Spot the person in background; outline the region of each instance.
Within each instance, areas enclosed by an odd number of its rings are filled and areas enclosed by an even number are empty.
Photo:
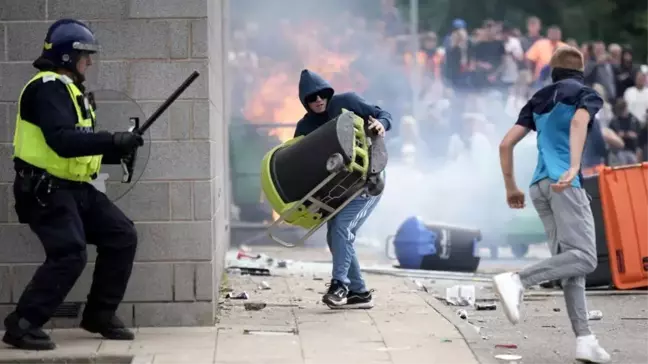
[[[579,49],[583,55],[585,63],[586,68],[588,64],[593,61],[592,56],[592,49],[591,51],[592,46],[591,42],[584,42],[580,45]]]
[[[594,59],[594,61],[587,64],[584,72],[585,78],[585,83],[590,86],[596,83],[600,83],[606,90],[607,101],[612,102],[617,98],[615,75],[613,66],[609,61],[609,56],[603,42],[599,41],[594,43],[592,47]]]
[[[450,45],[446,50],[444,65],[444,78],[448,86],[453,90],[455,95],[458,93],[468,92],[471,87],[470,56],[470,46],[467,32],[464,28],[452,32]],[[454,100],[460,103],[463,97],[455,97]]]
[[[524,52],[520,40],[513,35],[513,30],[510,26],[506,25],[503,28],[503,32],[504,48],[505,52],[503,64],[501,80],[507,92],[503,95],[507,100],[512,91],[512,86],[517,82],[519,75],[519,66],[524,58]]]
[[[635,78],[635,84],[627,89],[623,95],[623,99],[626,101],[629,111],[641,124],[645,124],[645,118],[646,110],[648,110],[648,89],[646,86],[646,74],[642,72],[637,72]]]
[[[602,165],[610,165],[608,157],[611,152],[624,148],[624,144],[623,139],[619,137],[616,133],[609,128],[602,125],[598,117],[595,117],[587,137],[583,153],[582,162],[582,173],[585,178],[599,173],[595,170]],[[555,282],[555,286],[559,286],[559,282]]]
[[[521,42],[524,52],[527,52],[534,44],[534,43],[542,38],[541,33],[542,24],[540,19],[536,16],[532,16],[527,19],[527,32],[526,36],[522,37]]]
[[[541,71],[548,65],[555,50],[559,47],[567,45],[561,41],[562,37],[562,30],[557,26],[551,26],[547,32],[547,38],[537,40],[530,49],[526,52],[526,56],[528,63],[530,69],[534,70],[534,80],[539,78]]]
[[[428,32],[423,34],[421,47],[426,57],[425,59],[424,68],[435,80],[439,80],[441,77],[441,66],[443,63],[443,54],[439,50],[438,45],[437,34],[433,32]]]
[[[612,358],[600,345],[589,324],[585,288],[585,277],[596,269],[597,261],[594,220],[588,196],[582,185],[582,154],[589,129],[604,100],[583,82],[584,59],[578,49],[567,46],[558,49],[550,60],[553,83],[535,93],[519,114],[517,122],[507,133],[500,144],[500,161],[505,184],[508,206],[514,209],[525,208],[525,195],[517,186],[513,171],[513,148],[531,131],[537,131],[536,135],[539,153],[538,162],[529,191],[532,202],[545,228],[553,256],[519,271],[499,274],[493,277],[494,290],[500,298],[503,310],[510,322],[516,325],[520,320],[520,310],[525,289],[546,281],[561,280],[567,311],[576,339],[575,360],[605,364]]]
[[[486,24],[486,27],[478,31],[477,43],[473,48],[475,73],[474,74],[475,87],[479,89],[490,88],[499,86],[499,82],[503,68],[503,63],[506,53],[503,41],[496,39],[497,35],[497,27],[495,23],[491,21]]]
[[[443,43],[443,47],[446,49],[450,48],[451,44],[451,38],[452,34],[460,30],[463,30],[467,32],[467,23],[462,19],[458,18],[453,20],[452,25],[452,29],[451,33],[446,36]]]
[[[567,38],[566,44],[575,48],[579,48],[579,46],[577,42],[574,38],[569,38],[568,40]]]
[[[622,138],[624,143],[624,148],[616,153],[617,160],[623,165],[637,163],[638,159],[637,156],[640,150],[639,142],[638,138],[641,131],[641,124],[634,115],[629,112],[627,102],[622,99],[618,99],[614,108],[615,117],[610,124],[610,128]]]
[[[391,36],[396,36],[405,34],[405,30],[403,26],[404,22],[402,20],[398,9],[395,4],[395,0],[382,0],[381,5],[382,15],[382,19],[385,23],[386,35]]]
[[[639,71],[639,67],[633,62],[633,54],[631,48],[624,48],[621,54],[621,59],[620,64],[615,67],[616,86],[618,94],[624,96],[627,89],[635,85],[636,76]]]
[[[616,66],[620,65],[622,57],[622,48],[619,44],[613,43],[609,44],[607,49],[609,56],[609,61],[612,65],[616,67]]]
[[[614,117],[613,109],[611,105],[607,100],[606,92],[604,87],[600,84],[596,83],[592,87],[599,95],[604,100],[604,104],[599,112],[596,116],[598,121],[602,127],[608,127],[610,123]]]
[[[640,148],[640,152],[638,154],[638,160],[644,162],[648,162],[648,123],[644,123],[639,135],[638,142]],[[648,119],[648,109],[645,117]]]

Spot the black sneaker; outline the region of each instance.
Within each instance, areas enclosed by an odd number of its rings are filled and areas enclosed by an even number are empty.
[[[54,350],[56,346],[49,336],[39,327],[32,326],[28,321],[20,317],[14,312],[7,316],[4,321],[6,331],[3,337],[2,341],[7,344],[23,350]]]
[[[334,307],[341,306],[345,305],[347,302],[348,288],[340,281],[333,279],[329,285],[329,288],[326,294],[322,297],[322,302],[326,304],[330,307]]]
[[[345,305],[337,306],[329,306],[330,308],[335,309],[370,309],[374,307],[372,295],[373,290],[361,293],[357,292],[349,291],[347,295],[347,302]]]
[[[123,340],[127,341],[134,340],[134,335],[132,331],[125,327],[122,321],[117,316],[113,315],[108,319],[100,316],[84,315],[80,325],[81,328],[91,333],[97,333],[101,335],[106,339],[113,340]]]

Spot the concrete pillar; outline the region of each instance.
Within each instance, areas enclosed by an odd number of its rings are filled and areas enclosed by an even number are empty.
[[[223,54],[226,46],[226,0],[2,0],[0,7],[0,316],[11,310],[25,285],[44,258],[43,248],[28,227],[18,223],[14,210],[11,184],[14,177],[11,157],[17,98],[23,85],[36,71],[30,64],[40,53],[47,27],[57,19],[70,17],[85,21],[96,32],[103,50],[88,83],[90,89],[119,91],[134,99],[146,114],[150,114],[157,105],[195,69],[202,75],[168,111],[151,130],[150,159],[140,182],[118,204],[136,224],[140,241],[134,270],[120,315],[128,323],[137,326],[211,325],[214,321],[225,253],[229,243],[229,210],[226,106],[224,101],[225,77]],[[90,245],[90,262],[66,302],[84,302],[90,284],[95,251]],[[103,121],[118,119],[125,125],[119,104],[104,105],[100,102],[97,121],[100,129]],[[52,326],[72,326],[78,319],[53,319]]]

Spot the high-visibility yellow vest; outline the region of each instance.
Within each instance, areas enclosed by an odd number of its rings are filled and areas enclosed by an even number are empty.
[[[22,89],[18,103],[18,109],[14,139],[14,152],[13,156],[22,160],[29,164],[44,170],[54,176],[62,179],[80,182],[90,182],[100,169],[102,156],[85,156],[69,158],[64,158],[60,156],[48,146],[40,127],[22,118],[20,112],[20,104],[25,89],[33,82],[63,82],[67,89],[73,102],[77,115],[77,122],[75,126],[78,129],[93,132],[95,115],[92,105],[70,78],[54,72],[45,72],[37,73]],[[83,99],[83,105],[78,104]],[[88,112],[82,112],[83,108]]]

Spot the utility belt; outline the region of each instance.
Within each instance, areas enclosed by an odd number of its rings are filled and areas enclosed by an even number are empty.
[[[80,182],[61,179],[50,174],[46,171],[35,167],[22,167],[17,169],[17,178],[16,182],[21,192],[31,194],[35,197],[36,201],[43,207],[48,206],[46,197],[53,193],[56,189],[81,189],[86,188],[88,184],[84,182]]]

